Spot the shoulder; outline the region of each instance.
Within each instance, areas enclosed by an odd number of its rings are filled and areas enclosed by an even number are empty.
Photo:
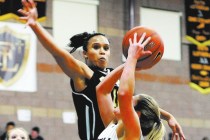
[[[38,136],[38,140],[43,140],[45,139],[41,136]]]
[[[6,137],[6,133],[4,132],[0,137],[2,139]]]

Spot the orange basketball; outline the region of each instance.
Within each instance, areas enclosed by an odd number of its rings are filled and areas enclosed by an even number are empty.
[[[149,50],[153,53],[151,55],[147,56],[141,56],[138,60],[136,68],[139,70],[142,69],[148,69],[155,65],[156,64],[160,61],[163,55],[164,51],[164,45],[162,40],[159,34],[155,31],[154,30],[147,27],[141,26],[137,26],[128,31],[125,35],[123,39],[122,46],[124,56],[127,58],[128,54],[129,42],[130,37],[133,41],[134,33],[137,33],[137,42],[145,31],[146,32],[146,36],[145,39],[149,37],[151,37],[151,39],[147,45],[145,46],[144,50]]]

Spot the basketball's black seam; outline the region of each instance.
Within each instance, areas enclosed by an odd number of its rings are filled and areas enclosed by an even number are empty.
[[[159,57],[157,56],[162,56],[160,52],[159,52],[154,59],[155,60]]]

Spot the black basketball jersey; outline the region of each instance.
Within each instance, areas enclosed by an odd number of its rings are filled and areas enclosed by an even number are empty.
[[[78,126],[79,136],[81,140],[96,140],[97,138],[100,134],[105,128],[101,119],[97,102],[96,91],[96,87],[105,76],[110,73],[113,69],[109,68],[107,68],[103,71],[95,68],[91,68],[94,72],[93,76],[89,79],[86,80],[86,84],[87,86],[84,90],[80,92],[76,92],[74,86],[73,82],[71,79],[72,94],[74,103],[78,118]],[[113,101],[113,106],[117,108],[118,103],[117,98],[117,92],[119,85],[116,84],[111,93]]]

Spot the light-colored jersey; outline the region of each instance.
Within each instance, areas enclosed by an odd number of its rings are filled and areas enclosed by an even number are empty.
[[[116,131],[117,125],[115,124],[112,124],[108,125],[106,129],[99,135],[98,140],[118,140],[118,139]]]
[[[106,129],[99,135],[98,140],[118,140],[117,134],[116,131],[117,125],[115,124],[112,124],[108,125]],[[144,140],[144,138],[141,132],[141,139],[139,140]]]

